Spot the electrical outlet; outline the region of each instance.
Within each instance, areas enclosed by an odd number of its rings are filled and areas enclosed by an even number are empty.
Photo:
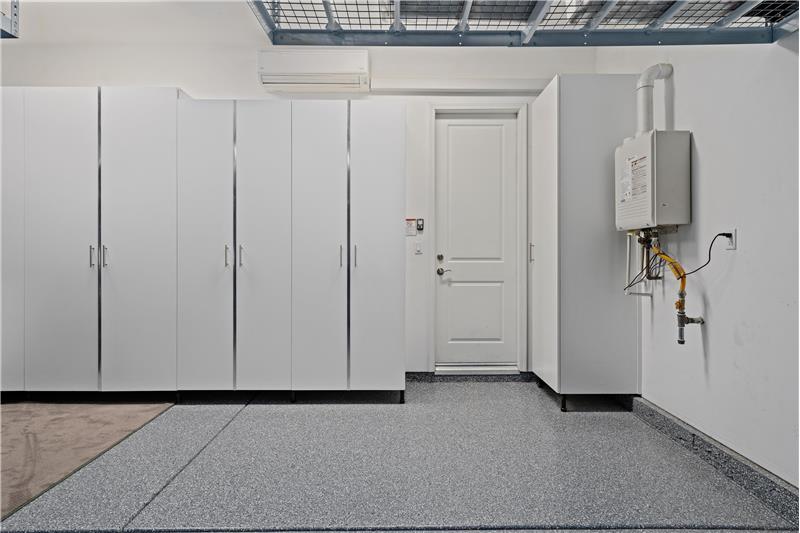
[[[735,228],[728,233],[732,233],[732,237],[728,239],[728,244],[726,248],[726,250],[736,250],[737,248],[737,237],[738,237],[736,228]]]

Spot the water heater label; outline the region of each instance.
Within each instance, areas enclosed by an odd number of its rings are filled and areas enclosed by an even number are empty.
[[[648,194],[649,172],[649,164],[647,155],[628,157],[623,168],[623,174],[620,182],[621,190],[620,203],[628,202]]]

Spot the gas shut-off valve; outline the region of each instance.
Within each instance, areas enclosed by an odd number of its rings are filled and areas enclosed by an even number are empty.
[[[663,261],[673,273],[680,284],[678,294],[678,298],[675,303],[675,307],[677,311],[677,342],[682,345],[685,344],[685,326],[688,324],[696,324],[701,325],[705,323],[703,317],[688,317],[685,312],[686,282],[686,278],[687,274],[681,264],[675,259],[661,250],[657,236],[653,236],[650,232],[643,232],[639,239],[640,244],[648,251],[648,255]],[[644,269],[650,269],[652,265],[649,262]]]

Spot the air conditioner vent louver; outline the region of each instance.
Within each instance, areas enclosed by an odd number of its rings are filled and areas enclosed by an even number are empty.
[[[288,51],[261,51],[259,59],[259,77],[262,84],[267,90],[277,92],[365,92],[369,90],[369,75],[368,52],[363,50],[324,50],[304,51],[292,50]]]

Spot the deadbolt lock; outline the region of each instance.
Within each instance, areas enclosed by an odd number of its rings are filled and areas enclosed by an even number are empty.
[[[437,260],[442,261],[444,258],[443,254],[439,253],[438,255],[437,253]]]

